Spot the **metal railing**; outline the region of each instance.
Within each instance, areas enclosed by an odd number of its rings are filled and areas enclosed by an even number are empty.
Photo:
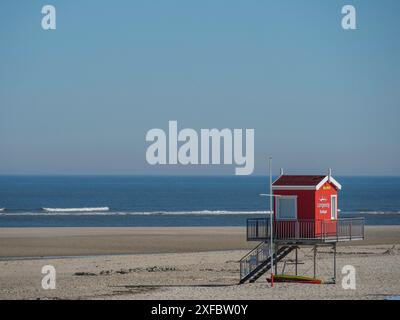
[[[277,220],[273,221],[274,234],[273,235],[274,239],[279,240],[295,240],[310,239],[328,241],[333,241],[358,240],[364,238],[364,218],[343,218],[345,219],[331,220]],[[268,241],[270,238],[270,223],[269,218],[253,218],[247,220],[247,241]]]
[[[269,239],[270,237],[270,223],[268,218],[253,218],[251,219],[247,219],[247,240],[250,241],[254,240],[257,241],[265,241]]]
[[[269,250],[269,245],[266,243],[260,243],[259,245],[243,257],[240,261],[240,278],[242,279],[249,274],[255,269],[262,263],[268,259],[270,253]]]
[[[339,219],[337,225],[337,229],[336,236],[338,239],[345,238],[349,238],[350,240],[357,239],[364,239],[364,218],[350,218],[346,219]]]

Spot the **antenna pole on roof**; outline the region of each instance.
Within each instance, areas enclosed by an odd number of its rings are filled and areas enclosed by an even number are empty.
[[[270,191],[269,189],[270,199],[270,247],[271,275],[271,287],[275,286],[274,285],[274,275],[273,270],[274,264],[273,253],[274,255],[273,240],[273,216],[274,218],[273,208],[272,179],[272,157],[269,157],[269,177]]]

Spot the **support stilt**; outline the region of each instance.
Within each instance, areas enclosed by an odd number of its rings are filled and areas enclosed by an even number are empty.
[[[318,246],[314,245],[314,254],[313,269],[313,277],[316,278],[316,259],[317,251],[317,247]]]
[[[334,250],[333,254],[334,258],[333,256],[333,282],[335,285],[336,281],[336,243],[334,243],[333,246],[333,252]]]

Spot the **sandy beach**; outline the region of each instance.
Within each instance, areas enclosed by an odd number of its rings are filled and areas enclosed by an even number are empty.
[[[264,275],[256,283],[239,285],[239,259],[258,243],[246,242],[244,228],[231,227],[199,228],[6,228],[0,229],[0,299],[244,299],[381,299],[400,294],[400,226],[366,227],[366,240],[342,244],[338,248],[337,283],[320,285],[288,284],[279,283],[273,290],[267,284]],[[322,279],[328,279],[332,272],[331,257],[328,251],[324,249],[318,255],[317,275]],[[342,276],[341,272],[343,265],[353,265],[356,270],[356,290],[343,289],[341,283]],[[43,290],[41,284],[43,275],[41,270],[44,265],[53,265],[56,270],[56,290]],[[300,273],[310,274],[310,248],[300,249],[302,265],[298,268]],[[285,265],[285,273],[291,273],[291,265]],[[279,266],[280,273],[283,267],[282,262]]]

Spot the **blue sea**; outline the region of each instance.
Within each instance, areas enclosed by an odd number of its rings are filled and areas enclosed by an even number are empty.
[[[263,216],[268,209],[268,198],[260,197],[259,193],[268,193],[268,178],[259,176],[199,177],[108,176],[0,176],[0,227],[65,227],[82,226],[86,227],[159,226],[244,226],[247,218]],[[339,217],[365,217],[367,225],[400,225],[400,177],[336,177],[343,187],[339,195]]]

